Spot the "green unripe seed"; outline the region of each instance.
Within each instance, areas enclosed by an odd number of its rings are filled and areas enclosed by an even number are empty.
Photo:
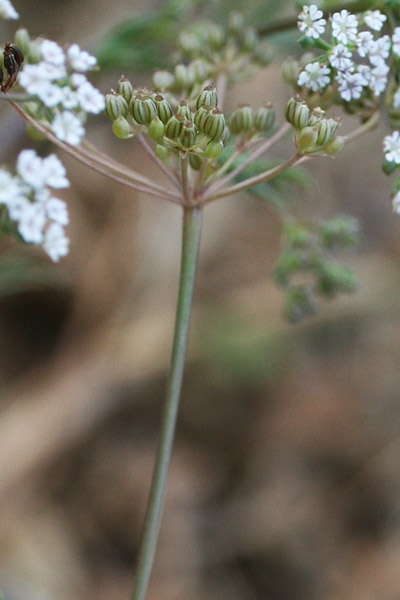
[[[155,148],[155,152],[159,159],[165,162],[169,159],[170,154],[170,150],[167,148],[159,144],[157,144]]]
[[[139,96],[132,99],[130,106],[132,114],[136,122],[140,124],[148,125],[157,115],[157,111],[155,102],[148,96]]]
[[[299,77],[301,70],[299,63],[294,59],[289,59],[284,61],[282,65],[281,71],[283,80],[289,85],[293,86],[297,86],[298,77]]]
[[[124,116],[119,116],[113,123],[112,128],[113,132],[118,138],[123,139],[127,139],[132,136],[132,128]]]
[[[197,109],[203,106],[208,109],[212,109],[217,107],[218,101],[218,95],[215,87],[212,83],[203,89],[203,90],[200,94],[197,100],[196,105]]]
[[[156,90],[168,89],[172,88],[175,82],[175,79],[173,74],[165,70],[156,71],[153,76],[153,85]]]
[[[156,105],[157,111],[158,116],[162,122],[162,123],[166,124],[172,116],[173,112],[168,100],[166,100],[164,96],[160,94],[155,94],[154,101]]]
[[[224,131],[225,125],[225,118],[222,112],[216,108],[208,115],[204,122],[203,130],[205,134],[213,140],[218,141],[222,136]]]
[[[194,125],[192,121],[186,121],[183,126],[179,138],[182,146],[187,149],[192,147],[196,141],[197,133]]]
[[[204,154],[207,158],[212,159],[217,159],[222,153],[224,149],[224,145],[221,141],[217,141],[213,140],[208,143]]]
[[[134,94],[134,90],[132,85],[130,81],[125,78],[125,76],[122,76],[118,82],[117,87],[117,91],[126,101],[129,104]]]
[[[297,140],[298,154],[305,154],[311,152],[315,149],[317,141],[318,134],[317,130],[315,126],[311,127],[304,127],[299,133]]]
[[[177,64],[174,70],[174,80],[175,88],[180,91],[191,88],[194,83],[194,78],[192,74],[189,70],[187,66],[183,64]]]
[[[232,12],[229,16],[228,23],[228,33],[233,36],[237,36],[241,33],[243,26],[244,22],[243,17],[240,13],[236,12]]]
[[[323,149],[323,152],[330,155],[334,155],[341,151],[343,148],[345,144],[345,138],[342,136],[337,136],[331,140]]]
[[[307,126],[308,124],[310,113],[308,106],[303,102],[299,102],[292,98],[288,102],[285,109],[285,117],[289,123],[290,123],[297,129],[301,129]]]
[[[201,83],[205,81],[209,76],[210,70],[206,63],[201,59],[197,59],[189,64],[188,68],[191,75],[197,83]]]
[[[176,115],[179,116],[183,116],[186,120],[191,121],[192,119],[192,114],[189,106],[187,101],[185,100],[181,100],[178,105],[176,109]]]
[[[106,116],[113,121],[117,119],[121,116],[126,117],[128,113],[128,104],[126,100],[120,95],[114,93],[106,94],[105,101],[106,106],[105,109]]]
[[[22,51],[25,56],[29,56],[30,45],[31,43],[31,39],[27,29],[23,28],[19,28],[16,32],[14,37],[15,43]]]
[[[202,158],[200,156],[196,154],[190,153],[189,156],[189,163],[192,169],[196,171],[200,170],[201,167],[203,162]]]
[[[311,126],[315,125],[322,120],[325,114],[325,111],[318,107],[317,107],[313,109],[308,121],[307,125]]]
[[[275,116],[275,112],[270,103],[259,108],[256,113],[254,117],[254,125],[257,130],[261,132],[265,132],[270,130],[274,124]]]
[[[209,110],[204,107],[200,107],[197,111],[194,116],[194,122],[197,128],[200,132],[204,133],[204,124],[206,120],[210,113],[210,110]]]
[[[151,138],[156,141],[159,142],[163,137],[165,128],[163,123],[162,122],[159,117],[156,116],[150,123],[148,127],[148,132]]]
[[[232,114],[230,122],[230,128],[233,133],[245,133],[251,130],[253,126],[254,122],[254,117],[252,109],[249,105],[244,104],[240,106]]]
[[[178,138],[182,129],[184,121],[184,117],[180,116],[173,115],[166,124],[165,129],[165,134],[168,138],[173,140]]]

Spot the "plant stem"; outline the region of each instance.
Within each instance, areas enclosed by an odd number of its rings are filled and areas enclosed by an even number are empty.
[[[191,197],[189,177],[189,170],[188,153],[181,161],[181,169],[182,185],[183,195],[184,201],[186,205],[190,205],[191,201]]]
[[[173,443],[183,376],[191,310],[196,269],[199,250],[202,219],[202,208],[186,206],[183,209],[183,221],[181,267],[173,346],[165,403],[163,410],[160,433],[150,494],[142,539],[139,551],[135,585],[131,600],[145,600],[155,553],[158,535],[160,527],[168,473]]]

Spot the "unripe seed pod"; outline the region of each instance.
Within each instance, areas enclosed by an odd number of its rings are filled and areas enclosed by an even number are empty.
[[[28,57],[30,48],[31,40],[30,36],[28,32],[25,28],[21,28],[16,31],[14,38],[15,42],[15,43],[22,51],[24,55]]]
[[[184,148],[190,148],[194,145],[196,141],[197,133],[194,125],[192,121],[186,121],[183,126],[179,137],[181,144]]]
[[[157,115],[157,111],[155,103],[149,96],[138,96],[132,99],[130,106],[131,111],[134,118],[137,123],[142,124],[148,125],[153,119]]]
[[[226,124],[225,127],[224,132],[223,134],[220,141],[222,142],[224,146],[226,146],[230,138],[230,130],[228,126]]]
[[[172,116],[173,112],[171,107],[168,101],[164,96],[160,94],[155,94],[154,101],[156,105],[157,111],[158,116],[163,123],[166,124]]]
[[[193,77],[196,82],[200,83],[205,81],[209,76],[209,72],[210,72],[209,68],[205,62],[201,59],[197,59],[189,64],[188,68],[192,77]]]
[[[200,170],[201,167],[203,162],[201,157],[200,156],[196,154],[190,153],[189,156],[189,163],[192,169],[197,171]]]
[[[207,37],[207,41],[214,50],[219,50],[223,46],[225,39],[224,31],[219,25],[210,23],[207,27],[206,33]]]
[[[173,74],[165,70],[161,70],[155,72],[153,76],[153,85],[156,90],[168,89],[172,88],[175,82],[175,79]]]
[[[281,71],[283,80],[289,85],[293,86],[297,86],[298,77],[299,77],[301,70],[299,63],[294,59],[288,59],[282,63]]]
[[[207,146],[204,153],[207,158],[212,159],[217,159],[222,153],[224,149],[224,144],[220,141],[211,140],[207,145]]]
[[[148,127],[148,132],[151,138],[156,141],[159,142],[163,137],[165,128],[163,123],[162,122],[159,117],[156,116],[150,123]]]
[[[187,54],[196,54],[201,48],[200,39],[193,33],[186,32],[182,32],[179,36],[178,43],[180,48]]]
[[[112,129],[117,138],[126,139],[132,136],[133,131],[130,125],[126,119],[122,115],[113,122]]]
[[[203,129],[205,134],[213,140],[218,141],[222,136],[224,131],[225,125],[225,118],[223,114],[219,109],[215,108],[207,117],[205,120]]]
[[[300,129],[307,126],[310,112],[308,106],[303,102],[298,102],[292,97],[286,105],[285,116],[289,123],[291,123],[295,128]]]
[[[177,64],[174,70],[174,76],[175,88],[179,91],[193,87],[194,79],[192,73],[190,73],[186,65],[182,64]]]
[[[117,119],[121,116],[126,117],[128,113],[128,104],[126,100],[121,96],[114,93],[106,94],[105,101],[105,112],[107,117],[113,121]]]
[[[212,109],[217,107],[218,97],[216,89],[214,85],[210,84],[210,85],[206,86],[200,94],[197,100],[196,105],[197,109],[203,106],[208,109]]]
[[[342,136],[337,136],[330,141],[329,141],[327,145],[323,148],[323,152],[327,154],[333,155],[336,154],[342,150],[345,144],[345,138]]]
[[[310,114],[307,125],[311,126],[315,125],[323,119],[325,112],[319,107],[317,107],[312,110],[311,116]]]
[[[182,129],[184,118],[180,116],[173,115],[166,124],[165,129],[165,134],[168,138],[173,140],[178,138]]]
[[[252,28],[248,28],[245,32],[242,43],[242,47],[244,51],[251,52],[255,50],[256,49],[259,42],[259,39],[254,29]]]
[[[314,150],[316,145],[318,133],[316,127],[315,126],[311,127],[305,127],[301,129],[297,138],[297,146],[299,154],[305,154],[310,152]]]
[[[197,111],[194,116],[194,122],[197,128],[200,132],[204,133],[204,124],[206,120],[210,113],[210,110],[206,109],[205,107],[201,106]]]
[[[230,124],[231,131],[234,133],[242,133],[250,131],[254,123],[254,119],[253,112],[250,106],[245,104],[239,106],[239,108],[235,110],[231,117]]]
[[[333,137],[338,127],[339,123],[333,119],[323,119],[316,125],[318,133],[317,142],[320,145],[325,146]]]
[[[274,123],[275,117],[275,112],[273,108],[271,103],[270,103],[258,109],[254,117],[254,125],[257,130],[261,132],[265,132],[271,129]]]
[[[179,116],[183,116],[186,120],[191,121],[192,119],[192,114],[189,106],[187,101],[185,100],[181,100],[178,105],[176,109],[176,115]]]
[[[236,37],[237,36],[241,33],[243,26],[244,20],[243,22],[243,17],[240,13],[236,12],[232,12],[229,16],[228,23],[228,30],[229,34]]]
[[[170,150],[167,148],[159,144],[157,144],[155,148],[155,152],[158,157],[159,158],[164,162],[166,162],[169,158],[170,154]]]
[[[133,86],[132,85],[130,81],[126,79],[124,75],[123,75],[118,82],[117,87],[117,91],[126,101],[129,104],[134,94]]]

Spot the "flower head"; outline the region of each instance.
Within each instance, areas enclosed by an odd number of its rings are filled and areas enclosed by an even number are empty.
[[[364,15],[364,20],[367,26],[375,31],[379,31],[382,29],[383,25],[387,18],[386,15],[382,14],[378,9],[373,11],[369,10]]]
[[[19,15],[11,3],[10,0],[0,0],[0,17],[6,19],[18,19]]]
[[[57,115],[56,116],[52,123],[52,128],[55,134],[61,141],[65,141],[71,145],[78,145],[85,133],[84,128],[80,120],[76,115],[69,111],[66,111]]]
[[[97,63],[97,59],[86,51],[81,50],[77,44],[73,44],[68,48],[67,53],[67,58],[69,63],[73,70],[80,72],[85,72],[92,69]]]
[[[383,143],[383,148],[385,155],[385,157],[388,162],[392,162],[396,164],[400,164],[400,132],[396,130],[390,135],[385,136]]]
[[[348,10],[344,9],[339,12],[334,13],[331,18],[332,26],[332,31],[333,37],[345,45],[352,41],[356,40],[357,35],[358,23],[356,16],[351,14]]]
[[[62,227],[59,223],[53,222],[47,229],[45,233],[43,245],[44,248],[54,262],[58,262],[60,258],[68,254],[69,244],[69,240],[66,236],[64,231]]]
[[[326,24],[326,20],[323,18],[323,14],[321,10],[320,11],[316,5],[311,5],[309,6],[305,5],[299,15],[298,20],[298,27],[300,31],[304,33],[305,36],[310,37],[316,39],[320,37],[320,35],[324,33]]]
[[[305,70],[301,72],[297,82],[299,86],[305,86],[316,92],[324,88],[329,84],[330,80],[330,70],[327,66],[317,62],[306,64]]]

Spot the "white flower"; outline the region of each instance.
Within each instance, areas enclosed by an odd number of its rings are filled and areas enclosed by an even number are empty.
[[[329,62],[333,67],[342,71],[345,71],[355,66],[351,59],[352,55],[348,48],[342,44],[338,44],[338,45],[334,47],[329,57]]]
[[[394,95],[393,100],[393,108],[397,109],[400,108],[400,87],[399,87]]]
[[[45,158],[42,162],[42,170],[44,174],[44,184],[55,189],[59,189],[69,187],[70,184],[66,176],[66,170],[64,166],[55,154],[51,154]]]
[[[104,110],[105,106],[105,100],[103,94],[90,83],[87,81],[79,86],[76,92],[77,97],[79,104],[84,111],[92,113],[98,113]]]
[[[66,111],[57,115],[52,123],[52,128],[55,134],[61,141],[65,141],[71,145],[78,145],[85,133],[85,131],[79,118],[74,114],[68,111]]]
[[[72,86],[76,88],[82,85],[83,83],[87,82],[87,80],[86,76],[80,73],[73,73],[70,78],[70,82]]]
[[[344,100],[348,102],[353,99],[357,99],[361,97],[362,91],[363,81],[361,76],[357,73],[344,72],[340,81],[339,90],[340,95]]]
[[[384,137],[383,144],[383,148],[385,155],[385,157],[388,162],[392,162],[396,164],[400,164],[400,133],[396,129],[392,135],[388,135]]]
[[[43,82],[42,86],[38,90],[36,94],[39,98],[46,106],[51,108],[56,106],[62,102],[64,98],[62,88],[49,82]]]
[[[13,199],[13,201],[8,203],[8,211],[10,218],[14,221],[18,221],[25,210],[27,205],[29,205],[32,203],[24,196],[20,196]]]
[[[44,61],[57,66],[64,65],[65,61],[65,55],[63,50],[56,42],[48,40],[44,40],[40,45],[40,53]]]
[[[43,241],[43,231],[46,221],[46,216],[43,207],[38,203],[32,203],[28,202],[20,214],[18,225],[18,231],[26,242],[38,244]]]
[[[43,62],[39,65],[42,65],[45,73],[46,79],[50,81],[57,81],[65,79],[67,75],[66,69],[64,65],[58,65],[50,63]]]
[[[17,159],[17,171],[23,181],[31,187],[35,189],[43,187],[44,183],[44,172],[42,166],[42,160],[33,149],[25,149],[20,152]]]
[[[360,57],[365,57],[373,46],[374,40],[372,33],[368,31],[362,31],[357,35],[356,42],[358,53]]]
[[[400,27],[396,27],[393,34],[392,39],[392,44],[393,42],[392,50],[395,55],[400,56]]]
[[[69,221],[69,216],[67,207],[65,202],[58,198],[54,197],[50,197],[45,203],[45,207],[47,216],[51,221],[56,222],[64,226],[68,225]]]
[[[385,89],[387,84],[388,78],[389,68],[383,61],[372,69],[370,75],[371,75],[369,85],[370,89],[374,92],[375,96],[379,96]]]
[[[19,15],[12,5],[10,1],[11,0],[0,0],[0,17],[1,17],[5,19],[18,19]]]
[[[56,262],[63,256],[65,256],[68,254],[69,244],[69,240],[66,236],[64,231],[62,227],[59,223],[53,223],[46,229],[45,236],[43,246],[45,250],[53,261]]]
[[[75,91],[70,88],[70,87],[67,86],[62,88],[61,87],[63,95],[62,104],[64,108],[68,110],[73,109],[78,107],[78,101],[77,96]]]
[[[39,93],[44,83],[44,82],[48,82],[48,79],[44,63],[34,64],[36,65],[27,64],[22,71],[19,78],[19,82],[24,89],[30,94],[35,95]]]
[[[85,72],[93,68],[97,63],[97,59],[86,51],[82,51],[77,44],[73,44],[68,48],[67,52],[67,56],[70,66],[76,71],[81,72]]]
[[[331,18],[332,26],[332,31],[333,37],[343,44],[347,44],[350,42],[355,40],[357,35],[358,23],[356,16],[351,14],[345,8],[339,12],[334,13]]]
[[[323,34],[325,30],[326,21],[323,17],[322,11],[318,9],[317,5],[311,5],[309,6],[305,5],[299,15],[298,20],[298,27],[300,31],[304,33],[305,36],[314,38],[315,39],[319,38],[321,34]]]
[[[396,193],[397,194],[393,197],[392,204],[393,210],[396,214],[400,214],[400,191]]]
[[[370,56],[370,62],[376,66],[385,59],[389,57],[390,52],[391,42],[389,35],[384,35],[371,43],[369,52]]]
[[[300,87],[304,85],[309,88],[313,91],[318,91],[322,89],[328,85],[330,81],[330,69],[326,66],[317,62],[306,64],[305,70],[301,72],[297,82]]]
[[[375,31],[379,31],[382,29],[383,25],[387,18],[386,15],[383,14],[378,10],[371,11],[371,10],[364,13],[364,20],[367,26]]]
[[[9,172],[4,169],[0,169],[0,203],[10,207],[25,198],[24,190],[22,185],[18,178],[12,176]]]
[[[364,86],[369,86],[371,79],[371,68],[367,65],[358,65],[356,71],[360,78],[360,83]]]

